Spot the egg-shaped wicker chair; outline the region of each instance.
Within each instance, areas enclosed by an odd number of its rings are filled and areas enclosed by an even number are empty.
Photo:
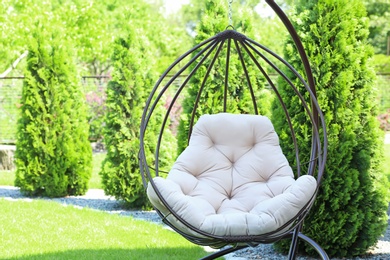
[[[239,249],[264,243],[272,243],[285,238],[292,238],[288,259],[296,258],[298,238],[312,245],[322,259],[328,259],[326,252],[313,240],[301,233],[303,222],[316,198],[324,171],[327,152],[327,138],[324,118],[317,100],[314,81],[309,62],[302,44],[294,28],[285,14],[275,2],[268,0],[269,4],[285,25],[297,49],[304,68],[303,76],[283,58],[266,47],[233,29],[223,31],[199,44],[174,61],[158,80],[149,96],[141,119],[139,160],[143,182],[149,199],[164,223],[193,243],[220,249],[203,259],[213,259]],[[178,130],[188,138],[186,144],[172,165],[165,161],[170,143],[166,139],[172,137]],[[304,125],[294,122],[290,105],[291,100],[295,101],[305,116]],[[282,112],[277,115],[267,115],[264,103],[270,102],[271,96]],[[282,122],[287,126],[281,143],[272,121]],[[292,90],[295,97],[287,99],[278,89],[281,85]],[[302,130],[310,135],[305,144],[298,140]],[[281,147],[295,152],[295,158],[286,158]],[[261,96],[262,90],[273,94],[268,97]],[[187,110],[185,116],[183,111],[184,103]]]

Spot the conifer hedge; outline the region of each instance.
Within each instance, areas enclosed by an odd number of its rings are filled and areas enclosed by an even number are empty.
[[[327,163],[322,185],[316,202],[304,225],[304,233],[316,240],[327,252],[330,256],[345,257],[356,256],[365,253],[367,249],[375,244],[387,225],[386,204],[385,197],[375,187],[375,180],[380,179],[382,174],[380,164],[383,159],[383,141],[376,118],[377,111],[373,83],[375,74],[368,61],[373,53],[372,48],[367,44],[368,22],[362,2],[358,0],[303,0],[297,3],[297,15],[293,19],[296,28],[302,40],[311,62],[317,86],[317,95],[327,123],[329,143]],[[291,91],[281,84],[279,88],[290,105],[289,110],[293,118],[293,122],[302,126],[306,124],[303,112]],[[284,143],[288,135],[288,131],[284,122],[275,123],[275,129],[279,133],[285,154],[294,162],[294,151]],[[291,40],[285,45],[285,55],[289,61],[293,60],[292,65],[302,72],[303,69]],[[310,134],[309,129],[303,126],[298,140],[302,145]],[[301,244],[301,249],[312,254],[314,252],[309,246]],[[272,114],[276,119],[281,111],[276,107]],[[278,248],[287,249],[287,244],[279,243]],[[309,150],[300,152],[309,156]]]
[[[112,58],[114,68],[112,78],[108,85],[107,90],[105,128],[103,132],[104,140],[107,150],[107,154],[102,164],[102,168],[100,172],[105,193],[125,202],[127,206],[135,208],[148,208],[151,206],[148,200],[143,185],[138,160],[138,153],[140,148],[139,141],[139,129],[144,105],[147,97],[153,86],[156,79],[151,71],[152,59],[149,52],[148,45],[148,41],[139,31],[137,33],[129,28],[129,33],[126,39],[121,37],[115,40]],[[161,165],[171,164],[175,158],[176,145],[172,135],[167,129],[166,137],[166,141],[162,144]],[[153,150],[157,143],[157,134],[154,136],[149,136],[145,137],[146,146],[150,146]],[[158,116],[158,112],[149,123],[152,129],[155,120],[162,120],[162,116]]]
[[[21,188],[21,191],[29,195],[56,197],[85,194],[91,174],[92,151],[88,138],[89,127],[87,122],[85,102],[72,58],[74,55],[59,31],[49,32],[42,26],[38,26],[32,34],[32,38],[28,47],[27,68],[22,93],[20,115],[18,122],[15,161],[17,167],[15,185]]]

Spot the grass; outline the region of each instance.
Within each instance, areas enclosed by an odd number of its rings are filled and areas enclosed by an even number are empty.
[[[93,154],[93,158],[92,165],[93,163],[92,175],[89,184],[89,188],[100,189],[102,189],[99,173],[101,166],[101,164],[105,157],[105,153],[95,153]],[[0,187],[1,185],[8,186],[13,186],[14,184],[15,172],[13,171],[0,171]],[[385,144],[384,147],[384,151],[385,157],[384,164],[385,174],[389,180],[390,182],[390,144]]]
[[[14,186],[15,171],[6,171],[0,170],[0,186]]]
[[[94,153],[92,159],[92,166],[93,164],[92,174],[91,178],[89,182],[89,188],[98,189],[102,189],[102,187],[99,174],[98,174],[100,170],[102,161],[104,160],[106,154],[104,153]],[[7,186],[12,186],[14,185],[15,173],[14,171],[0,171],[0,185]]]
[[[94,153],[92,159],[93,157],[92,162],[93,167],[92,170],[92,174],[91,178],[89,182],[89,188],[100,189],[102,189],[103,188],[101,182],[101,180],[99,174],[98,174],[101,168],[102,161],[104,160],[106,153]]]
[[[130,259],[198,259],[208,254],[200,247],[192,244],[177,234],[166,229],[159,225],[126,217],[88,209],[79,209],[72,206],[64,206],[55,202],[39,200],[27,201],[11,201],[0,198],[0,259]],[[94,154],[93,161],[93,172],[89,188],[101,188],[99,172],[101,163],[106,154]],[[0,171],[0,185],[13,185],[14,172]],[[385,158],[384,167],[386,176],[390,179],[390,144],[385,144]]]
[[[65,206],[55,202],[40,200],[27,201],[23,200],[10,200],[0,199],[0,259],[126,259],[199,259],[207,254],[202,247],[194,245],[175,233],[164,228],[160,225],[140,220],[85,208],[81,209],[70,206]]]
[[[390,182],[390,144],[386,144],[384,147],[384,155],[385,159],[383,165],[385,180],[384,178],[382,182],[383,184],[383,192],[387,197],[387,201],[390,202],[390,192],[389,188]],[[386,179],[387,176],[387,181]]]
[[[389,180],[390,182],[390,144],[386,144],[384,150],[385,158],[384,163],[384,167],[387,177]]]

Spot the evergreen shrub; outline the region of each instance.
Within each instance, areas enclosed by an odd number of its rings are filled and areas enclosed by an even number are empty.
[[[134,30],[129,30],[129,34],[127,38],[119,38],[115,41],[112,59],[114,68],[112,79],[108,84],[107,90],[105,128],[103,132],[105,145],[107,150],[107,154],[102,164],[102,168],[100,173],[105,193],[125,202],[126,206],[136,208],[150,208],[151,206],[147,198],[143,185],[138,161],[139,143],[139,130],[142,113],[148,92],[152,87],[155,78],[151,72],[151,57],[148,51],[147,39],[142,39],[142,34],[137,34]],[[161,165],[171,164],[174,159],[174,154],[176,141],[168,130],[165,136],[168,136],[167,142],[162,144]],[[146,145],[153,149],[156,145],[157,141],[156,137],[148,136],[145,139]],[[155,115],[155,120],[162,120],[162,116]],[[150,125],[155,124],[152,118]]]
[[[44,27],[38,25],[32,36],[28,49],[27,68],[22,93],[20,113],[20,117],[18,121],[15,159],[17,168],[16,172],[15,185],[21,188],[21,191],[29,195],[56,197],[71,195],[81,195],[86,193],[92,169],[92,152],[88,137],[89,128],[87,121],[85,102],[73,60],[73,53],[59,31],[53,32],[46,31]]]
[[[375,245],[387,226],[387,202],[383,193],[378,186],[383,178],[381,163],[383,159],[383,136],[379,129],[377,118],[377,109],[373,85],[375,74],[368,61],[374,52],[367,43],[368,29],[367,19],[363,4],[358,0],[301,0],[297,5],[297,14],[292,20],[302,40],[309,57],[317,86],[317,95],[326,119],[329,140],[327,165],[318,197],[305,223],[303,232],[318,242],[331,257],[350,257],[364,254],[370,247]],[[290,105],[289,110],[295,124],[301,125],[302,130],[298,136],[298,141],[301,145],[306,143],[310,134],[310,128],[304,126],[306,122],[292,92],[281,84],[279,88]],[[283,145],[288,135],[285,122],[275,123],[275,129],[279,133],[284,152],[290,160],[294,161],[294,153],[289,146]],[[292,65],[302,72],[303,70],[295,48],[290,39],[285,46],[286,59],[292,61]],[[315,253],[311,247],[302,243],[300,248],[309,253]],[[288,245],[284,242],[277,244],[277,248],[286,250]],[[278,117],[280,110],[276,107],[272,115]],[[309,146],[306,151],[300,151],[309,157]]]

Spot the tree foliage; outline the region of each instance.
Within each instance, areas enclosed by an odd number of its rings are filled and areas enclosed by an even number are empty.
[[[369,32],[370,30],[369,39],[369,43],[373,45],[376,54],[388,54],[388,39],[390,36],[390,3],[387,1],[378,1],[367,0],[365,3],[369,19],[370,19],[369,26]]]
[[[367,249],[375,244],[387,225],[385,196],[376,187],[376,182],[382,178],[380,163],[383,158],[383,141],[376,118],[375,92],[372,86],[375,74],[368,61],[374,53],[367,43],[368,23],[364,7],[359,0],[312,0],[310,1],[300,1],[297,7],[297,15],[293,20],[309,56],[317,86],[317,93],[320,105],[325,115],[328,131],[329,144],[326,170],[317,200],[304,226],[304,232],[315,240],[332,256],[342,257],[359,255],[365,253]],[[294,124],[306,125],[302,115],[303,111],[299,108],[294,96],[286,87],[282,85],[283,96],[287,99]],[[297,57],[297,52],[290,41],[285,46],[286,60],[293,60],[292,65],[303,71],[302,65]],[[282,144],[288,134],[284,123],[275,124],[276,131],[280,134]],[[306,142],[311,130],[301,131],[298,140],[301,144]],[[293,151],[286,146],[283,151],[293,160]],[[304,250],[312,253],[311,249],[305,245],[301,245]],[[309,155],[309,151],[302,150],[303,154]],[[280,111],[275,110],[273,115],[277,116]],[[302,130],[311,128],[302,127]]]
[[[140,28],[147,37],[150,43],[148,47],[153,56],[150,56],[150,63],[155,71],[162,72],[172,60],[187,49],[190,41],[189,37],[186,33],[184,26],[179,26],[173,19],[165,17],[160,9],[161,5],[157,4],[158,0],[145,1],[141,0],[126,1],[122,0],[103,0],[99,1],[93,0],[61,0],[45,1],[33,0],[29,1],[11,0],[5,0],[0,3],[0,75],[13,76],[22,76],[26,63],[25,58],[22,58],[27,49],[27,42],[33,28],[34,23],[38,20],[50,27],[62,28],[62,38],[68,39],[75,51],[74,55],[79,74],[83,76],[94,75],[111,76],[112,64],[111,58],[113,41],[117,36],[126,38],[129,28],[134,29]],[[90,140],[100,141],[102,137],[101,129],[103,128],[102,121],[105,111],[103,102],[105,98],[104,91],[100,91],[98,86],[92,89],[84,89],[89,108]],[[17,66],[12,66],[17,59],[21,60]]]
[[[102,164],[102,169],[100,173],[104,189],[106,194],[112,195],[125,202],[128,206],[135,207],[146,207],[150,206],[144,189],[139,168],[138,158],[139,146],[139,127],[143,109],[148,92],[153,85],[154,75],[151,69],[153,64],[150,63],[150,42],[140,29],[136,30],[129,29],[129,34],[127,38],[119,37],[115,42],[114,51],[112,59],[114,63],[113,79],[108,83],[106,106],[107,104],[106,124],[104,132],[104,138],[107,150],[107,154],[105,159]],[[175,151],[175,145],[164,143],[166,156],[162,155],[161,158],[168,158],[168,163],[173,161],[171,147]],[[148,136],[146,141],[149,146],[155,147],[158,139]],[[161,117],[157,113],[156,119],[161,121]],[[153,126],[153,118],[149,123]]]
[[[276,15],[269,16],[265,16],[260,12],[259,14],[260,7],[266,8],[267,3],[254,0],[248,1],[232,1],[231,8],[231,16],[235,27],[242,27],[244,32],[248,31],[245,28],[245,24],[240,25],[241,22],[250,20],[250,36],[276,52],[277,53],[281,53],[282,49],[282,45],[280,44],[284,39],[286,35],[283,25]],[[200,23],[204,23],[205,19],[209,18],[210,14],[206,7],[207,0],[191,0],[188,4],[184,5],[180,11],[178,18],[180,23],[185,26],[188,32],[193,36],[198,33],[197,27]],[[229,15],[228,4],[228,0],[220,3],[223,4],[225,9],[225,13],[221,15],[220,19],[224,26],[221,26],[220,30],[225,28],[228,24]],[[288,6],[285,2],[291,2],[289,1],[276,1],[287,10]]]
[[[188,47],[189,39],[186,35],[184,27],[172,26],[171,21],[165,18],[156,4],[157,0],[151,1],[135,0],[131,1],[119,0],[86,1],[82,0],[62,0],[44,1],[34,0],[30,1],[4,0],[0,5],[0,60],[0,72],[4,71],[18,57],[26,50],[27,46],[26,36],[32,31],[33,25],[38,19],[45,20],[48,24],[57,26],[62,28],[63,37],[69,39],[76,51],[77,63],[80,73],[94,75],[110,74],[112,46],[113,40],[118,36],[125,37],[128,27],[148,29],[144,32],[151,36],[153,53],[160,59],[154,64],[156,70],[160,71],[168,65],[169,57],[175,57]],[[23,66],[15,74],[22,72]]]
[[[139,145],[138,142],[138,131],[142,110],[142,102],[145,95],[145,89],[151,82],[148,72],[145,56],[142,52],[142,46],[136,39],[136,32],[132,30],[127,39],[119,38],[115,41],[113,57],[114,66],[113,79],[108,83],[106,106],[107,106],[106,123],[104,134],[104,138],[107,149],[107,154],[102,164],[102,169],[100,173],[104,189],[106,194],[113,195],[118,199],[122,199],[136,207],[144,205],[147,200],[146,195],[142,187],[141,175],[138,170],[137,154]]]
[[[205,89],[200,97],[199,105],[196,109],[196,118],[203,114],[210,114],[223,112],[223,102],[226,60],[226,50],[222,50],[216,61],[205,85]],[[234,113],[253,113],[254,111],[250,93],[241,63],[238,58],[238,54],[232,52],[229,67],[229,81],[227,105],[227,112]],[[196,30],[195,45],[226,29],[228,22],[228,7],[226,1],[204,1],[204,12]],[[183,112],[180,119],[178,135],[178,149],[179,154],[187,145],[191,114],[194,108],[194,104],[201,84],[207,72],[210,62],[205,62],[191,80],[187,90],[187,95],[183,102]],[[242,5],[240,10],[235,18],[233,26],[236,30],[244,33],[249,37],[253,36],[252,25],[253,9]],[[250,76],[257,96],[267,96],[263,91],[264,81],[255,75],[256,72],[253,66],[248,66],[248,72]],[[261,107],[264,114],[268,112],[266,107]]]
[[[92,158],[91,149],[88,139],[88,128],[85,105],[74,64],[72,49],[68,47],[61,34],[61,29],[54,32],[47,31],[45,26],[38,24],[33,33],[30,42],[27,63],[26,79],[23,86],[21,113],[18,123],[17,136],[16,163],[17,167],[15,185],[21,188],[21,191],[30,195],[56,197],[71,195],[81,195],[86,192],[91,174],[91,162]]]

